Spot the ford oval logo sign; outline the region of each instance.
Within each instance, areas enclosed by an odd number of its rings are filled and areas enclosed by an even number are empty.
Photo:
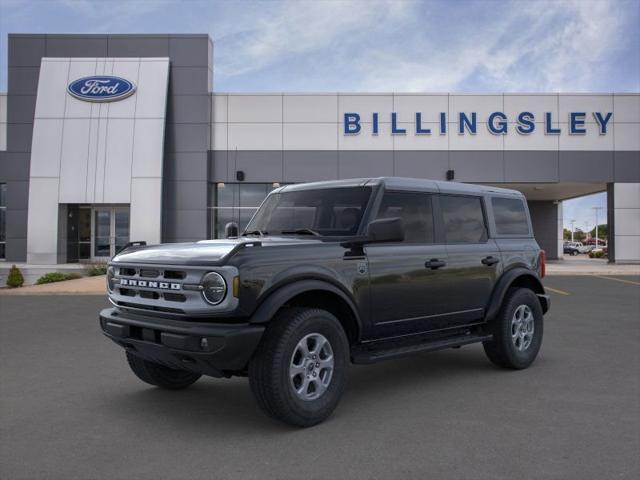
[[[81,100],[95,102],[106,102],[120,100],[133,94],[136,88],[133,83],[121,77],[109,76],[92,76],[80,78],[67,85],[69,94]]]

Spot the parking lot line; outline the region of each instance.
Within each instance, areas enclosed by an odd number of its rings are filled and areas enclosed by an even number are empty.
[[[600,275],[592,275],[595,277],[610,280],[616,281],[628,284],[640,286],[640,282],[612,277]]]
[[[567,296],[572,294],[568,292],[550,287],[549,286],[545,286],[544,289],[554,293]]]

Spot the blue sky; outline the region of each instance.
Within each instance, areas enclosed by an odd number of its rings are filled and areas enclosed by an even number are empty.
[[[254,1],[76,0],[0,0],[0,91],[6,91],[7,33],[208,33],[214,41],[214,90],[219,91],[384,91],[474,92],[522,91],[527,92],[617,92],[640,91],[640,0],[476,1],[331,0],[299,1]],[[584,207],[593,205],[594,200],[583,199],[569,202]],[[588,220],[583,213],[575,212],[579,225]]]

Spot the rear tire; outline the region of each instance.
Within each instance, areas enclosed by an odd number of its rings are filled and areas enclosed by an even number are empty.
[[[249,379],[252,392],[261,410],[270,417],[295,426],[308,427],[322,422],[334,411],[345,388],[349,351],[349,344],[343,328],[335,316],[325,310],[309,308],[288,308],[279,312],[269,324],[262,340],[249,365]]]
[[[199,379],[202,375],[187,371],[172,369],[168,367],[148,361],[134,355],[127,351],[126,356],[129,365],[134,374],[142,381],[155,386],[172,390],[183,389],[191,385]]]
[[[513,369],[525,369],[535,360],[542,343],[543,333],[543,312],[539,301],[536,295],[532,290],[524,288],[514,288],[509,290],[505,296],[501,310],[491,324],[492,340],[483,342],[485,352],[490,361],[499,367]]]

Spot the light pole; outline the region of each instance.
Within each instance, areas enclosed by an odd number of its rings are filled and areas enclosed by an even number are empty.
[[[598,248],[598,211],[603,209],[603,207],[597,207],[595,206],[591,208],[595,211],[595,238],[596,236],[595,243],[595,247]]]
[[[574,225],[576,222],[576,220],[572,220],[570,221],[571,227],[571,242],[574,242]]]

